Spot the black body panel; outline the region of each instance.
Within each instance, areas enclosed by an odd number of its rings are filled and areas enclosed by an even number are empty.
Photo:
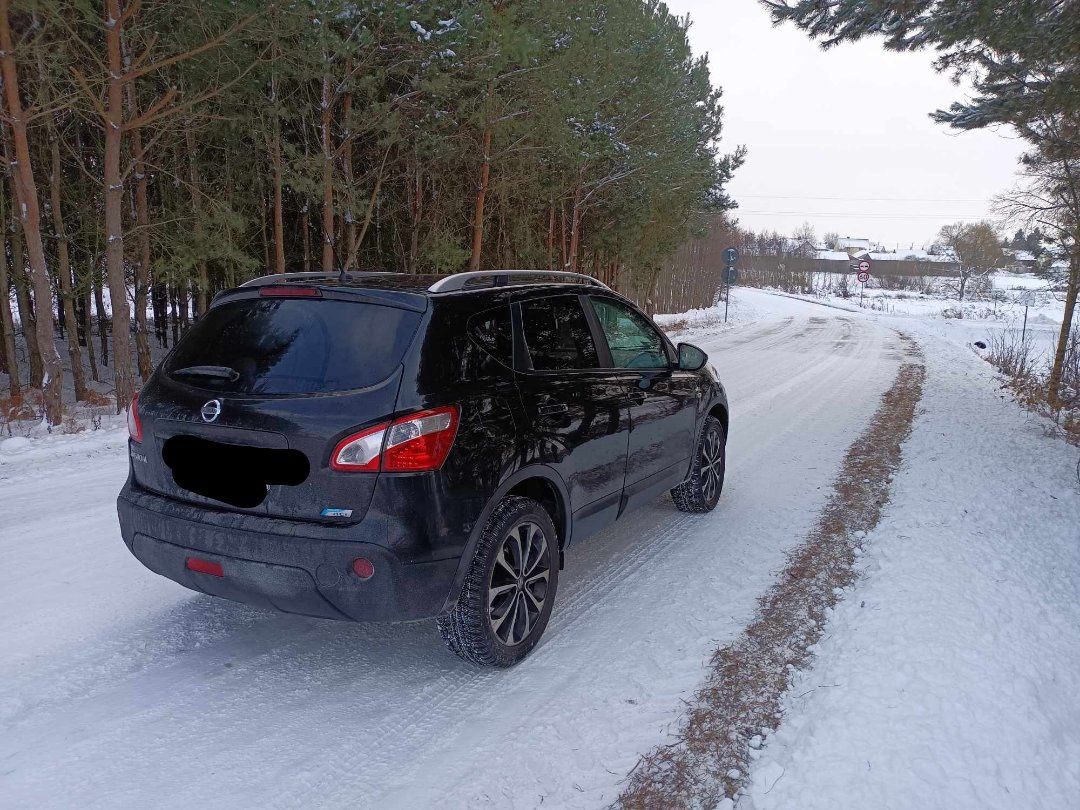
[[[197,591],[288,612],[351,620],[412,619],[440,615],[453,606],[485,519],[503,496],[541,485],[563,544],[580,540],[685,479],[695,441],[706,414],[715,409],[727,424],[727,398],[710,370],[679,371],[674,346],[661,337],[672,366],[664,369],[618,368],[587,298],[599,296],[632,307],[614,292],[582,294],[561,284],[484,289],[425,295],[417,282],[373,279],[366,284],[318,283],[330,299],[405,308],[419,318],[415,333],[388,377],[364,388],[308,394],[231,394],[157,370],[138,396],[143,441],[131,443],[131,474],[117,502],[122,533],[130,550],[150,569]],[[330,467],[331,454],[345,437],[410,414],[451,404],[460,414],[454,442],[441,468],[428,472],[346,472]],[[591,369],[538,370],[531,366],[522,326],[522,305],[556,296],[580,301],[596,352]],[[192,556],[222,565],[222,577],[191,571],[184,563]],[[374,563],[375,576],[361,581],[350,567],[359,556]],[[214,306],[258,295],[258,287],[219,294]],[[221,487],[236,477],[239,496]]]

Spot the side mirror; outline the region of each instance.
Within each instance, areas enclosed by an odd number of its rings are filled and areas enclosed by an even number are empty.
[[[704,351],[697,347],[687,343],[679,343],[677,348],[678,350],[678,366],[680,370],[691,371],[696,371],[704,367],[708,360],[708,356]]]

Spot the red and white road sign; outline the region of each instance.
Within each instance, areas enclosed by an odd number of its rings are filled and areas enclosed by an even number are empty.
[[[858,267],[859,273],[869,275],[871,270],[871,263],[865,259],[859,262]]]
[[[870,274],[868,271],[860,270],[861,271],[857,274],[857,278],[859,282],[864,284],[868,282],[870,278]]]

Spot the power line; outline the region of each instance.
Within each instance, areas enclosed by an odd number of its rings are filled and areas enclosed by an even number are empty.
[[[870,213],[803,211],[759,211],[737,208],[732,210],[732,215],[737,217],[741,215],[774,216],[824,217],[887,219],[979,219],[987,217],[985,213],[965,215],[954,212],[946,213],[899,214],[879,213]]]
[[[810,196],[788,195],[765,195],[733,194],[738,199],[773,199],[796,200],[819,200],[842,201],[879,202],[936,202],[947,203],[951,202],[964,203],[986,203],[987,199],[973,198],[914,198],[880,197],[876,198],[841,196]]]

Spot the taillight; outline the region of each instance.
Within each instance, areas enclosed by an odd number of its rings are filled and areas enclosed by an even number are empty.
[[[138,392],[133,397],[127,412],[127,424],[130,438],[136,442],[141,443],[142,439],[142,427],[141,420],[138,413]]]
[[[383,453],[382,470],[387,471],[418,471],[435,470],[441,467],[447,456],[455,438],[458,421],[458,410],[455,405],[413,414],[394,422],[388,430]]]
[[[348,436],[336,446],[331,456],[330,467],[335,470],[350,472],[378,472],[381,453],[386,431],[389,423],[370,428],[362,432]]]
[[[391,423],[379,425],[345,438],[335,447],[330,463],[331,469],[354,472],[415,472],[436,470],[441,467],[449,453],[456,435],[459,415],[457,406],[445,406],[408,415]]]

